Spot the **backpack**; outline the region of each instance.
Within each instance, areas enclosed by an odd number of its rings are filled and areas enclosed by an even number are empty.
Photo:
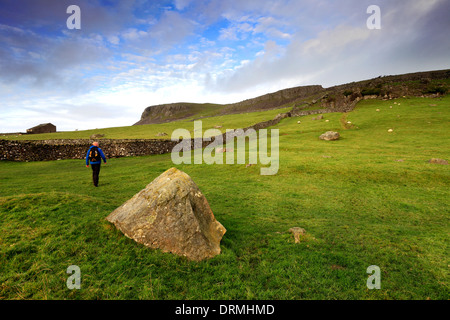
[[[99,148],[94,146],[94,147],[91,148],[89,154],[89,161],[92,162],[97,162],[101,161],[101,156],[99,150],[97,149]]]

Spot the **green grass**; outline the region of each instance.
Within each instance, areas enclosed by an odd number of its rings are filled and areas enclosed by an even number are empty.
[[[440,99],[397,99],[399,106],[390,101],[362,100],[353,112],[325,114],[323,120],[312,120],[313,116],[283,119],[275,128],[280,130],[280,168],[276,176],[260,176],[260,164],[248,168],[239,164],[175,166],[190,175],[205,195],[216,217],[228,229],[221,243],[222,253],[207,261],[193,262],[171,254],[146,248],[127,238],[104,219],[108,214],[173,165],[169,155],[111,159],[102,167],[99,189],[91,186],[91,170],[84,167],[83,160],[20,163],[0,162],[0,299],[445,299],[449,299],[449,215],[450,177],[449,166],[431,164],[426,161],[433,157],[450,160],[448,130],[450,96]],[[375,264],[381,268],[381,290],[368,290],[366,268]],[[81,269],[81,290],[68,290],[66,268],[77,264]],[[309,234],[297,245],[288,229],[295,226],[304,227]],[[217,123],[211,118],[207,125],[224,124],[224,128],[242,127],[246,117],[238,116],[229,122]],[[342,138],[337,141],[321,141],[317,136],[328,130],[339,130]],[[352,123],[343,128],[344,119]]]

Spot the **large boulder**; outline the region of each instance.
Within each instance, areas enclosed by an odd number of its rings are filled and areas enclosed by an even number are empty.
[[[220,242],[226,230],[215,218],[206,199],[198,187],[187,174],[175,168],[171,168],[155,179],[142,190],[111,213],[106,219],[112,223],[128,237],[151,248],[158,248],[165,252],[171,252],[181,256],[185,256],[189,259],[198,261],[216,256],[221,253]]]

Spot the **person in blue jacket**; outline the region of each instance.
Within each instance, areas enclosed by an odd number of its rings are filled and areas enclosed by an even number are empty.
[[[92,145],[89,149],[86,156],[86,167],[89,167],[89,163],[91,164],[93,175],[93,183],[95,187],[98,187],[100,169],[101,165],[101,159],[106,165],[106,158],[103,152],[99,147],[99,143],[94,141]]]

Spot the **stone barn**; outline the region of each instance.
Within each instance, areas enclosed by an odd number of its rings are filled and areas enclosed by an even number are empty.
[[[47,133],[57,132],[56,131],[56,126],[50,123],[44,123],[46,124],[41,124],[32,128],[28,129],[27,130],[27,134]]]

